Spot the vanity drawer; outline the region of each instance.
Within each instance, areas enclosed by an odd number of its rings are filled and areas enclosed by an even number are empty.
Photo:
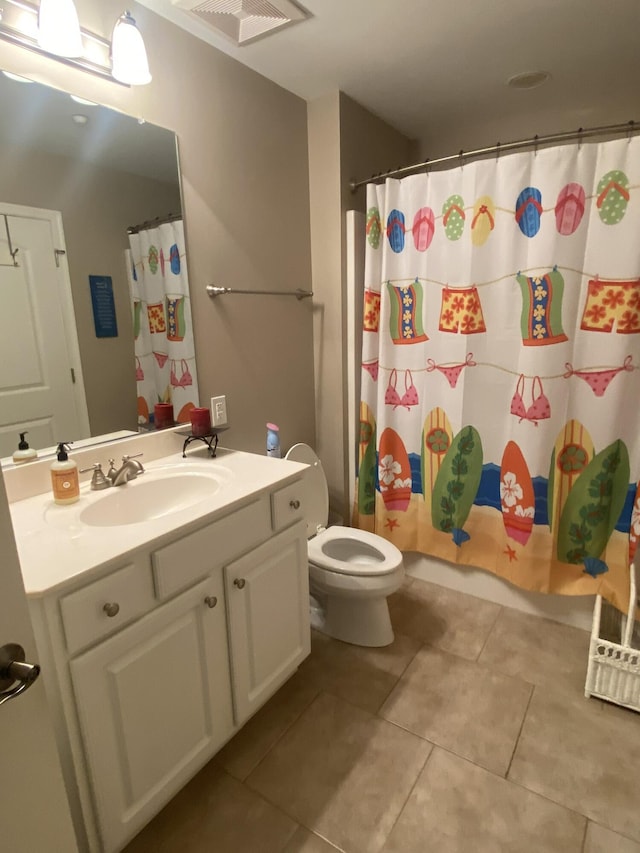
[[[166,599],[204,577],[216,567],[244,553],[271,536],[271,524],[268,495],[263,495],[250,504],[232,512],[227,516],[217,519],[205,527],[176,541],[154,552],[152,556],[153,574],[157,598]]]
[[[271,494],[272,523],[274,531],[279,531],[304,518],[304,508],[302,498],[302,480],[298,480]]]
[[[61,613],[68,651],[72,654],[106,636],[147,612],[156,605],[147,555],[143,555],[124,567],[93,583],[62,598],[60,602]]]

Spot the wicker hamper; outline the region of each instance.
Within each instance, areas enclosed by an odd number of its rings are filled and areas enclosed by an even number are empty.
[[[630,593],[628,610],[626,617],[597,595],[595,602],[585,689],[585,696],[595,696],[640,712],[640,649],[631,644],[638,646],[638,634],[634,635],[636,608],[636,575],[635,564],[630,566]]]

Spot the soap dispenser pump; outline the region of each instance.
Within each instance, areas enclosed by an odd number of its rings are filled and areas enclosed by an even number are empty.
[[[77,465],[74,461],[69,459],[67,451],[69,444],[68,442],[62,442],[58,444],[57,455],[57,461],[51,465],[51,475],[53,495],[55,502],[59,504],[69,504],[75,502],[79,499],[79,481]]]
[[[28,442],[25,440],[25,436],[29,431],[26,431],[19,433],[20,437],[18,448],[14,453],[12,458],[15,464],[21,464],[37,458],[37,451],[29,446]]]

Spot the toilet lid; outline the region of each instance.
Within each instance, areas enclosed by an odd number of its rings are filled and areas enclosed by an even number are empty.
[[[327,480],[319,460],[312,448],[305,444],[301,443],[295,445],[286,453],[285,459],[306,464],[310,467],[304,470],[301,491],[308,538],[316,535],[319,527],[324,528],[328,523],[329,504]]]

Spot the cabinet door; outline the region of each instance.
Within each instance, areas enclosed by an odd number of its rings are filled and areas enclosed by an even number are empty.
[[[233,694],[237,724],[243,724],[293,672],[310,651],[309,605],[306,526],[302,521],[225,567]]]
[[[195,773],[233,732],[233,724],[222,576],[220,572],[71,662],[71,672],[103,846],[106,852],[121,848]]]

